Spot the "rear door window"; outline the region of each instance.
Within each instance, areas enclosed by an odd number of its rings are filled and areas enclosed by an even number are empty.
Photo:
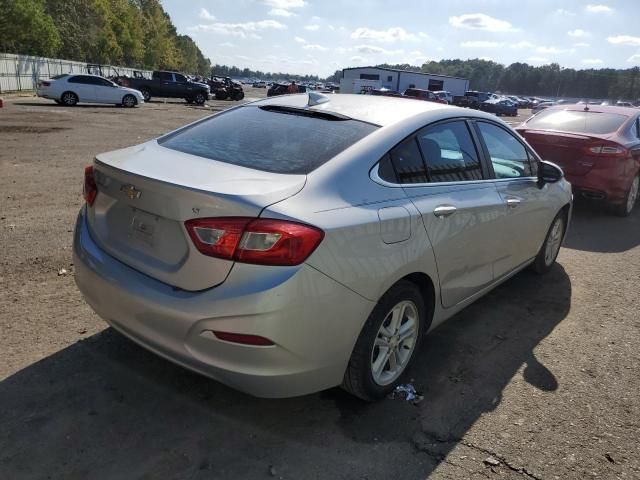
[[[426,169],[419,149],[417,145],[415,137],[411,137],[410,139],[406,140],[394,148],[389,155],[394,172],[398,183],[406,184],[417,183],[427,183],[427,178]]]
[[[264,171],[289,174],[307,174],[314,170],[377,129],[377,126],[360,121],[326,115],[322,117],[313,115],[303,110],[277,111],[263,109],[257,106],[247,106],[230,110],[212,117],[159,139],[158,143],[167,148],[194,155],[223,162]]]
[[[482,172],[480,162],[470,133],[465,121],[454,121],[427,127],[418,133],[417,138],[425,160],[429,177],[432,182],[451,182],[477,180],[482,179]]]
[[[82,75],[78,75],[73,77],[68,80],[68,83],[87,84],[92,84],[92,77]]]
[[[526,125],[527,128],[591,134],[603,134],[616,132],[629,117],[625,115],[607,112],[560,110],[547,110],[539,113],[530,119]]]
[[[504,129],[496,125],[484,122],[477,122],[479,131],[488,151],[496,178],[509,178],[530,177],[535,175],[534,170],[531,165],[529,155],[525,147],[515,136]]]

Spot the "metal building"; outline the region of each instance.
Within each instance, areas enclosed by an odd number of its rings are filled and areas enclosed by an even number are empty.
[[[469,88],[469,80],[464,78],[394,69],[382,67],[355,67],[343,69],[343,77],[340,83],[340,93],[361,93],[362,89],[379,88],[385,88],[402,93],[408,87],[435,91],[443,90],[448,91],[455,96],[462,96]]]

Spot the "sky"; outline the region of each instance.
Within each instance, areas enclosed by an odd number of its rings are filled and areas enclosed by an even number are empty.
[[[341,68],[385,63],[421,65],[427,60],[485,58],[507,65],[517,61],[537,65],[555,62],[566,68],[628,68],[640,65],[640,0],[567,1],[555,0],[448,0],[442,1],[384,0],[163,0],[163,5],[180,33],[190,35],[213,64],[224,64],[257,70],[326,76]]]

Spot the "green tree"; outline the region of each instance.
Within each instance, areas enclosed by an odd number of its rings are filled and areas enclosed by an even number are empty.
[[[5,52],[41,56],[54,56],[58,51],[61,45],[60,35],[51,16],[45,10],[43,0],[0,0],[0,51]]]

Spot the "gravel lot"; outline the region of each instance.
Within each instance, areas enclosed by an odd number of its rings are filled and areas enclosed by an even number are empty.
[[[338,389],[295,399],[267,400],[252,398],[180,368],[149,353],[108,328],[84,303],[74,284],[70,248],[75,217],[81,203],[82,169],[97,153],[139,143],[232,104],[212,101],[208,107],[192,107],[176,101],[150,103],[131,110],[109,106],[62,107],[31,97],[11,97],[0,111],[0,392],[0,479],[214,479],[272,478],[295,479],[462,479],[467,478],[586,479],[640,479],[640,207],[630,219],[614,218],[590,205],[578,205],[558,266],[542,278],[526,270],[430,334],[409,377],[426,398],[416,406],[396,398],[367,406]],[[247,97],[265,94],[248,88]]]

